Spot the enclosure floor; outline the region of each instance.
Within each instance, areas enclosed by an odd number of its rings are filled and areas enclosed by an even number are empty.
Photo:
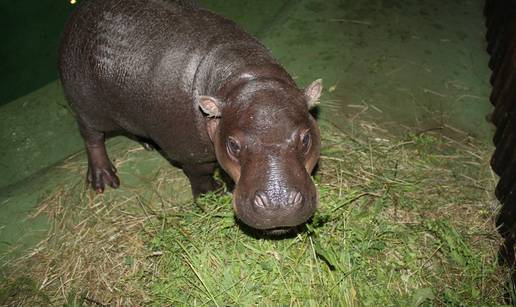
[[[484,21],[482,15],[482,1],[388,1],[372,0],[362,1],[340,0],[226,1],[204,0],[207,6],[235,20],[253,34],[257,35],[294,77],[301,87],[321,77],[325,85],[319,116],[338,125],[358,114],[383,123],[393,129],[406,125],[416,130],[437,129],[450,134],[457,128],[488,142],[493,128],[484,120],[490,111],[487,59],[484,38]],[[48,193],[68,179],[58,175],[60,162],[67,157],[82,150],[82,143],[72,116],[63,97],[59,82],[56,81],[0,107],[0,236],[0,252],[21,244],[26,247],[37,241],[46,226],[44,218],[34,221],[26,217]],[[30,58],[10,57],[18,63],[12,65],[18,72],[2,71],[1,82],[6,89],[21,83],[31,83],[23,88],[34,88],[40,81],[25,77],[32,73],[31,67],[54,67],[55,57],[41,51]],[[36,48],[43,50],[56,50],[57,39],[37,40],[27,36],[20,40],[28,31],[21,23],[6,33],[9,44],[2,47],[2,52],[11,54],[19,49]],[[58,17],[47,14],[34,14],[33,24],[46,24],[49,19]],[[55,70],[47,73],[41,80],[57,75]],[[60,8],[65,13],[69,8]]]

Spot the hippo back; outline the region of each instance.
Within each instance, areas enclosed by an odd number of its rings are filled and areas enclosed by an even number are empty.
[[[275,76],[293,82],[260,43],[242,30],[233,22],[199,7],[194,1],[129,0],[92,0],[83,2],[71,16],[66,26],[61,43],[59,67],[65,93],[80,121],[103,130],[125,130],[133,134],[151,138],[165,150],[169,149],[172,160],[194,152],[192,163],[215,159],[212,146],[204,128],[204,119],[195,102],[197,95],[217,95],[226,82],[235,76],[254,69],[260,70],[264,67],[273,67]],[[174,130],[174,136],[169,135]]]

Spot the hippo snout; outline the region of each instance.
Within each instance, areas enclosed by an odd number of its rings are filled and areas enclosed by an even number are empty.
[[[244,223],[253,228],[263,230],[268,230],[282,228],[291,228],[304,223],[314,214],[317,204],[317,196],[311,197],[295,190],[284,194],[282,197],[276,197],[265,192],[261,191],[255,193],[251,196],[242,198],[238,197],[234,198],[234,205],[237,217]]]

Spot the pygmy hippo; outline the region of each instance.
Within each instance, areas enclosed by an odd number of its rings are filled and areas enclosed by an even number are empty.
[[[271,231],[288,229],[303,223],[313,215],[317,204],[317,192],[310,175],[319,158],[320,136],[317,124],[309,111],[317,102],[322,90],[321,80],[316,80],[303,90],[299,89],[289,74],[282,68],[265,47],[233,22],[202,8],[191,1],[131,0],[84,0],[71,15],[64,30],[59,51],[59,70],[66,97],[75,113],[88,156],[88,180],[96,191],[102,192],[107,184],[115,189],[119,184],[116,170],[108,158],[104,142],[106,133],[120,131],[153,141],[169,159],[180,166],[190,181],[194,197],[217,188],[217,184],[212,176],[218,163],[234,181],[233,204],[237,217],[252,228]]]

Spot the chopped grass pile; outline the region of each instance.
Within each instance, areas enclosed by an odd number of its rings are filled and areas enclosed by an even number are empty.
[[[15,303],[25,305],[36,302],[75,306],[83,304],[110,305],[261,305],[419,305],[423,304],[452,305],[489,305],[502,304],[508,272],[497,266],[496,255],[500,240],[493,225],[498,205],[492,193],[496,180],[488,165],[491,149],[466,136],[450,138],[432,131],[395,136],[368,122],[354,120],[352,126],[341,129],[324,120],[320,122],[323,140],[322,158],[315,179],[320,195],[320,205],[315,216],[299,233],[277,238],[266,237],[242,228],[235,222],[230,195],[207,195],[193,205],[185,176],[156,153],[143,152],[136,144],[126,140],[112,140],[109,150],[120,172],[122,187],[98,196],[84,185],[85,161],[81,155],[62,164],[66,171],[77,173],[77,181],[64,183],[61,189],[51,192],[34,214],[47,214],[53,223],[48,238],[23,257],[6,261],[1,269],[0,304]]]

